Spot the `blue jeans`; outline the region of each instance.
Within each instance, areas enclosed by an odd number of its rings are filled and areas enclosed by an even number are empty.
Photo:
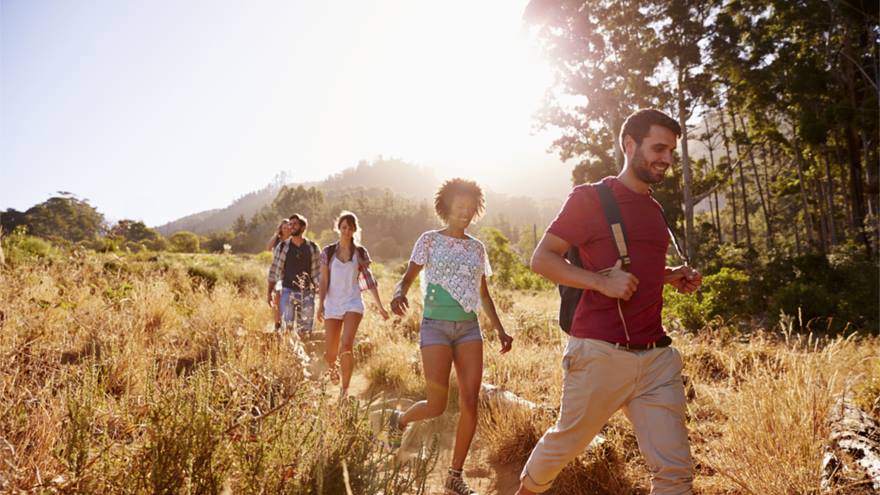
[[[315,295],[313,290],[298,290],[283,288],[280,295],[280,303],[282,310],[282,317],[285,327],[301,332],[312,333],[315,308]]]

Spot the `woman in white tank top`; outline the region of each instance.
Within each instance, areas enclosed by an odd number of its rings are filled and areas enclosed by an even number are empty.
[[[367,250],[355,243],[355,234],[358,230],[357,216],[350,212],[342,212],[336,222],[336,229],[339,234],[339,241],[324,248],[321,255],[321,272],[319,292],[318,319],[324,321],[325,329],[325,358],[331,380],[335,383],[339,381],[339,371],[337,367],[337,356],[342,371],[340,397],[346,396],[354,365],[352,350],[356,334],[364,312],[364,306],[360,291],[370,290],[378,307],[381,317],[387,320],[389,316],[382,303],[376,281],[369,269],[371,261]]]

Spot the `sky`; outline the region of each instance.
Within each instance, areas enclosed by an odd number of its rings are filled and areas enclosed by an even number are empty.
[[[63,190],[87,199],[110,219],[132,218],[155,226],[195,212],[224,207],[238,197],[267,185],[282,170],[295,182],[319,180],[361,161],[384,155],[435,168],[439,177],[463,176],[476,179],[494,191],[541,196],[564,194],[572,169],[547,151],[554,135],[538,131],[533,116],[552,81],[550,70],[522,17],[526,0],[448,0],[443,2],[376,0],[342,2],[195,0],[0,0],[0,208],[26,209]]]

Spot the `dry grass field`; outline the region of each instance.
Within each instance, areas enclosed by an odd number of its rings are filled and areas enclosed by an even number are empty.
[[[0,492],[25,493],[260,493],[397,494],[439,493],[438,474],[448,463],[449,433],[456,411],[454,392],[445,416],[415,429],[405,443],[406,456],[393,457],[375,437],[376,410],[423,397],[417,341],[418,313],[383,323],[368,307],[356,349],[359,399],[340,402],[320,373],[320,364],[305,365],[298,342],[265,332],[272,318],[263,298],[265,257],[151,254],[116,256],[79,251],[12,260],[0,273]],[[818,494],[824,443],[828,435],[827,413],[839,394],[848,393],[877,416],[880,391],[880,340],[867,337],[818,338],[794,335],[783,321],[779,328],[756,329],[746,336],[720,325],[711,330],[672,335],[685,358],[691,439],[698,470],[696,486],[701,494]],[[554,326],[555,293],[495,292],[504,323],[516,339],[513,352],[501,357],[492,335],[487,335],[485,380],[542,406],[536,409],[482,410],[480,429],[465,471],[483,493],[511,493],[518,472],[535,441],[553,421],[560,396],[562,333]],[[606,441],[583,454],[563,472],[551,493],[647,494],[649,480],[629,423],[618,413],[604,429]],[[388,302],[395,274],[379,267],[382,294]],[[858,493],[863,487],[851,486],[838,493]],[[321,345],[307,346],[314,359]]]

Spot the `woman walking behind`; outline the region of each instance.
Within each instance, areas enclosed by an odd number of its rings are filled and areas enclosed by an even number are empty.
[[[378,306],[380,315],[387,320],[389,316],[382,303],[375,278],[369,268],[371,261],[367,250],[356,242],[359,228],[357,218],[354,213],[343,211],[337,219],[335,224],[339,237],[339,241],[324,248],[320,256],[321,268],[318,315],[319,320],[324,320],[325,328],[325,358],[331,380],[336,384],[339,380],[339,371],[337,367],[337,356],[341,365],[342,377],[340,397],[346,397],[353,370],[354,362],[352,351],[356,334],[364,312],[364,306],[361,295],[361,290],[370,290]]]
[[[513,338],[506,333],[496,311],[486,280],[492,274],[484,244],[464,232],[474,218],[485,210],[482,189],[475,182],[454,178],[444,183],[435,195],[435,212],[446,225],[442,229],[423,233],[416,242],[407,270],[395,291],[391,306],[393,313],[404,315],[408,308],[407,292],[418,274],[424,269],[421,282],[424,311],[420,331],[420,343],[427,398],[413,405],[406,412],[394,411],[390,418],[389,443],[399,448],[403,433],[410,423],[442,415],[446,407],[451,366],[455,366],[459,389],[459,415],[452,460],[444,486],[446,494],[465,495],[474,493],[462,478],[462,469],[476,429],[478,400],[483,369],[483,341],[477,315],[481,305],[501,341],[501,354],[511,350]]]
[[[286,240],[290,237],[292,228],[288,219],[283,219],[279,225],[275,234],[270,240],[267,246],[267,251],[273,252],[277,245]],[[275,317],[275,332],[279,331],[281,327],[282,308],[280,306],[281,281],[279,280],[276,285],[272,299]]]

